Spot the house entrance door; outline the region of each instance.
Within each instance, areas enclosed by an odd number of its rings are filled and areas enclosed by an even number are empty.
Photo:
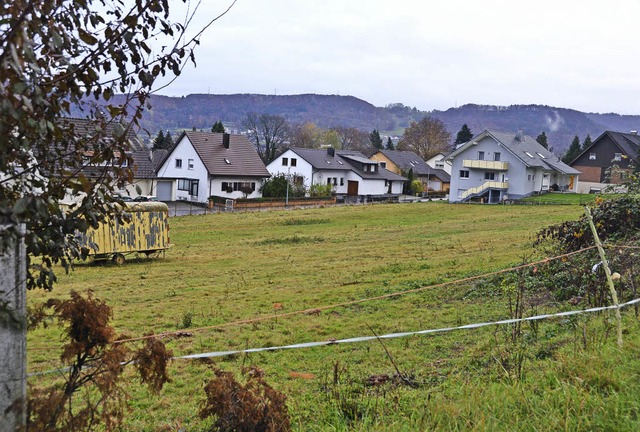
[[[359,187],[358,181],[353,181],[349,180],[348,182],[347,195],[351,196],[355,196],[358,195],[358,185]]]

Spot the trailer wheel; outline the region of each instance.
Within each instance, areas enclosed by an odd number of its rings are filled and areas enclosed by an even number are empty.
[[[117,253],[113,255],[112,261],[117,265],[123,265],[125,262],[125,257],[123,254]]]

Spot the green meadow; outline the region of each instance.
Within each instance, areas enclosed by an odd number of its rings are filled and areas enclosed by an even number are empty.
[[[432,202],[179,217],[170,219],[171,249],[159,259],[130,259],[123,265],[80,263],[68,275],[58,268],[59,282],[51,293],[29,291],[30,305],[51,297],[65,298],[71,290],[91,290],[113,308],[115,330],[132,338],[151,333],[169,333],[162,338],[176,356],[219,351],[228,351],[449,327],[510,318],[514,299],[513,290],[482,275],[543,258],[532,247],[536,231],[548,225],[580,216],[581,206],[498,206],[452,205]],[[242,366],[254,365],[265,371],[265,381],[286,395],[294,430],[504,430],[637,430],[640,410],[640,371],[638,324],[631,311],[624,311],[625,346],[618,350],[608,313],[523,325],[523,337],[514,343],[509,326],[497,326],[346,344],[218,357],[206,361],[177,359],[170,364],[171,381],[157,396],[147,391],[129,369],[127,375],[132,410],[126,416],[127,430],[206,430],[212,422],[198,418],[205,382],[213,376],[213,367],[235,372],[239,379]],[[30,332],[28,342],[29,372],[59,368],[60,332],[52,326]],[[529,305],[526,314],[567,310],[572,306],[548,299]],[[55,378],[54,374],[29,378],[34,389]]]

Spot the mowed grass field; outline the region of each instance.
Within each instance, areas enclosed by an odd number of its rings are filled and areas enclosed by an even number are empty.
[[[59,282],[51,293],[29,292],[30,305],[50,297],[66,298],[70,290],[91,290],[113,308],[115,330],[134,338],[152,333],[183,331],[182,335],[162,338],[176,356],[328,340],[453,326],[509,318],[509,297],[503,289],[478,282],[444,285],[393,297],[242,324],[234,322],[317,308],[429,286],[489,272],[536,259],[532,245],[536,231],[550,224],[579,217],[581,206],[477,206],[434,203],[353,206],[253,213],[179,217],[170,220],[171,242],[176,245],[163,258],[130,260],[123,266],[80,263],[68,276],[59,268]],[[502,373],[491,365],[500,330],[493,328],[403,338],[384,341],[393,361],[378,341],[213,358],[214,366],[239,373],[242,366],[255,365],[264,370],[269,384],[286,394],[295,430],[420,430],[433,428],[492,430],[580,428],[582,415],[600,413],[607,397],[592,397],[591,391],[561,387],[544,406],[521,408],[547,396],[539,391],[523,402],[521,394],[532,383],[504,381]],[[194,360],[174,360],[170,367],[172,380],[158,396],[149,393],[130,372],[127,388],[132,397],[132,410],[127,416],[128,430],[203,430],[211,423],[197,418],[205,381],[213,376],[211,363]],[[29,371],[54,369],[61,343],[58,330],[51,327],[30,332],[28,342]],[[371,376],[394,376],[396,366],[419,384],[417,388],[401,385],[392,379],[381,385],[370,385]],[[562,323],[549,324],[549,339],[553,339]],[[34,386],[51,378],[31,377]]]

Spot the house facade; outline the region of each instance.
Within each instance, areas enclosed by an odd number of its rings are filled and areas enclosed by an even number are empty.
[[[629,133],[606,131],[595,139],[589,147],[582,151],[569,165],[582,172],[578,192],[585,193],[599,191],[609,186],[614,186],[623,182],[625,177],[633,168],[637,162],[640,149],[640,137],[635,130]]]
[[[539,144],[535,139],[520,132],[516,134],[485,130],[470,141],[460,146],[446,157],[452,166],[450,202],[461,202],[473,200],[495,203],[508,199],[517,199],[554,189],[571,192],[577,192],[579,171],[563,163],[552,153]]]
[[[324,149],[290,148],[267,166],[268,171],[273,175],[283,174],[291,177],[293,182],[302,185],[308,190],[313,184],[331,184],[336,195],[347,196],[372,196],[395,195],[401,194],[406,178],[380,167],[378,162],[367,158],[362,153],[353,151],[340,151],[332,148]]]
[[[232,199],[243,198],[256,198],[261,196],[259,189],[261,181],[271,176],[252,145],[245,136],[199,131],[189,131],[181,134],[172,150],[167,154],[157,170],[156,196],[162,201],[175,201],[182,200],[205,203],[211,195]]]
[[[449,191],[450,175],[442,168],[437,168],[433,165],[429,165],[414,152],[410,151],[388,150],[380,150],[371,156],[371,159],[380,163],[381,167],[400,175],[407,176],[411,170],[413,174],[414,180],[419,180],[422,184],[423,190],[442,191]],[[440,154],[438,160],[442,159],[443,155]]]

